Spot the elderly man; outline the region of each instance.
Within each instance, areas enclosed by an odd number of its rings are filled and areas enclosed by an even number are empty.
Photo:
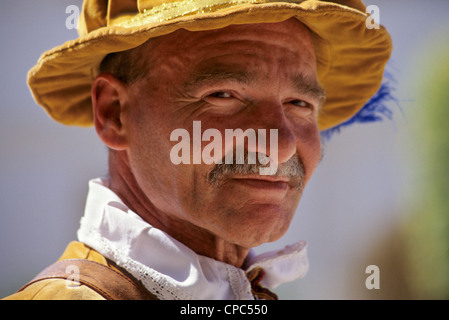
[[[251,248],[280,238],[288,229],[303,190],[321,159],[320,133],[351,119],[378,90],[391,49],[390,38],[384,28],[372,29],[366,27],[365,6],[359,1],[202,1],[113,1],[85,0],[80,21],[80,38],[44,54],[29,75],[29,84],[37,101],[56,120],[69,125],[94,125],[99,137],[109,150],[109,177],[91,181],[85,211],[76,242],[71,243],[59,260],[8,299],[275,299],[276,295],[267,289],[304,275],[308,267],[304,243],[300,242],[276,252],[253,256]]]

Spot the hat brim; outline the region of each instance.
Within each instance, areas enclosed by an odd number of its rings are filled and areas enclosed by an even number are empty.
[[[326,91],[326,99],[318,120],[319,130],[327,130],[349,119],[361,109],[364,105],[378,90],[382,82],[385,66],[390,57],[392,49],[391,37],[382,25],[377,29],[369,29],[366,25],[367,14],[340,4],[317,1],[305,1],[299,4],[289,3],[242,4],[208,13],[194,14],[164,21],[147,23],[143,20],[135,20],[126,26],[108,26],[93,31],[86,35],[48,51],[41,56],[36,66],[31,69],[28,75],[28,83],[36,102],[42,106],[54,120],[67,125],[88,126],[93,125],[93,116],[91,98],[91,84],[98,73],[101,61],[107,54],[131,49],[140,45],[152,38],[168,34],[179,29],[198,31],[216,29],[236,24],[271,23],[284,21],[290,18],[296,18],[308,27],[313,36],[317,61],[318,79]]]

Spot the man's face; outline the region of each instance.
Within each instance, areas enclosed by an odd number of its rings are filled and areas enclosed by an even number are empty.
[[[201,232],[243,247],[249,248],[277,239],[284,234],[290,223],[305,185],[319,162],[321,152],[317,118],[319,103],[315,55],[309,31],[295,19],[283,23],[234,26],[212,31],[190,32],[182,30],[152,40],[145,53],[149,68],[148,77],[130,86],[131,100],[125,122],[129,134],[127,154],[130,166],[140,188],[165,225],[182,226],[193,232]],[[293,168],[299,176],[249,174],[230,170],[217,170],[217,164],[193,164],[193,160],[212,140],[206,139],[194,148],[194,122],[201,125],[201,134],[209,128],[221,133],[220,147],[223,158],[234,146],[225,143],[226,129],[254,130],[258,139],[264,139],[267,144],[245,145],[245,150],[265,154],[276,163],[279,170],[293,161]],[[171,133],[177,129],[186,129],[190,137],[190,164],[174,164],[170,155],[178,140],[171,141]],[[258,129],[266,129],[266,136],[258,135]]]

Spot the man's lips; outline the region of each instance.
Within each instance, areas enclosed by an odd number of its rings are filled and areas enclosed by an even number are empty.
[[[289,179],[285,177],[269,176],[270,175],[265,176],[259,175],[249,176],[232,176],[233,180],[239,183],[244,184],[250,187],[261,189],[270,190],[287,190],[289,186]]]

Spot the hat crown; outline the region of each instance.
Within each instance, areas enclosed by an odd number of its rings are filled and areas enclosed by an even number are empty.
[[[272,2],[287,3],[318,2],[329,2],[338,4],[353,8],[363,12],[367,9],[361,0],[333,0],[329,1],[313,0],[286,0],[282,1],[270,0],[85,0],[83,4],[83,9],[80,18],[78,31],[81,37],[99,28],[118,24],[119,23],[131,19],[137,15],[151,10],[155,13],[159,13],[163,10],[176,8],[178,15],[183,15],[183,9],[192,10],[192,7],[196,7],[199,11],[204,10],[205,7],[210,8],[216,7],[220,8],[239,4],[252,3],[274,3]]]

